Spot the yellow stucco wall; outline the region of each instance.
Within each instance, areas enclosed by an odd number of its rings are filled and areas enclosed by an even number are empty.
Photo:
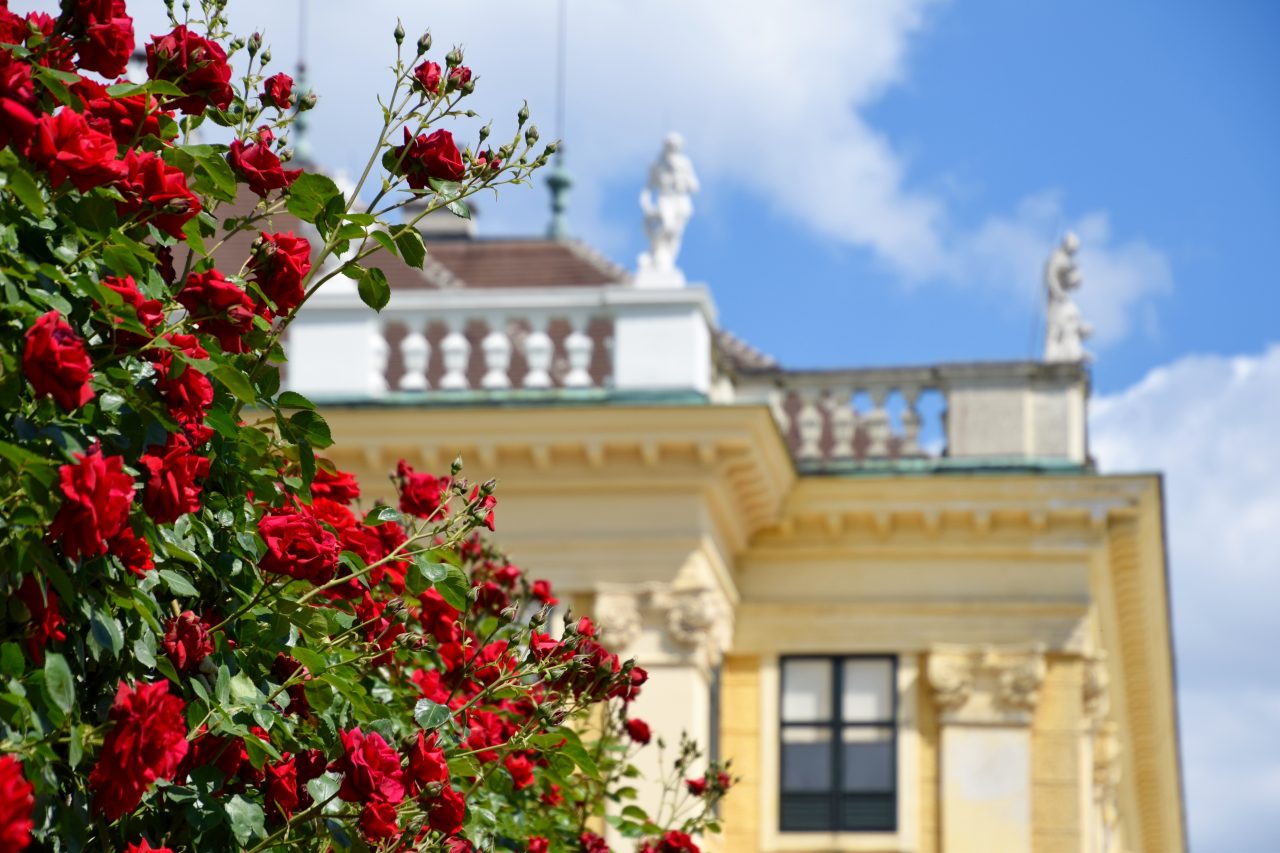
[[[941,853],[941,825],[939,807],[939,728],[936,709],[931,690],[918,690],[918,705],[920,766],[920,853]],[[927,664],[927,656],[921,654],[919,672],[925,672]]]
[[[760,659],[755,656],[732,655],[725,658],[721,672],[721,750],[724,755],[732,758],[734,774],[742,779],[721,803],[724,836],[721,848],[726,851],[751,851],[757,849],[759,833],[760,763]]]

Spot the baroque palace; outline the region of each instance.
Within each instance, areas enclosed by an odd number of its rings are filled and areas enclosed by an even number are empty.
[[[435,213],[424,220],[429,255],[423,271],[388,264],[394,295],[376,316],[341,276],[319,293],[290,330],[287,385],[319,401],[336,439],[334,462],[360,475],[370,497],[394,497],[386,475],[402,457],[418,468],[444,473],[459,454],[472,480],[500,477],[499,530],[514,560],[551,582],[576,612],[593,614],[617,652],[636,657],[652,676],[634,713],[671,738],[683,729],[732,763],[742,781],[721,805],[725,835],[708,843],[721,851],[873,851],[891,853],[1176,853],[1185,847],[1160,477],[1101,476],[1091,463],[1086,426],[1089,379],[1082,339],[1089,334],[1070,297],[1080,283],[1070,234],[1045,266],[1047,328],[1044,360],[811,370],[788,370],[719,327],[710,289],[686,282],[675,261],[698,181],[674,135],[654,163],[642,201],[650,247],[631,274],[565,235],[565,173],[552,174],[554,220],[546,239],[477,238],[470,220]]]

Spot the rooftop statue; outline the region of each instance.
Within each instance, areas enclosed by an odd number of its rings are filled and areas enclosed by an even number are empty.
[[[1089,361],[1093,357],[1083,348],[1083,341],[1092,334],[1092,326],[1082,320],[1079,310],[1070,294],[1082,285],[1082,278],[1074,258],[1079,248],[1079,239],[1073,232],[1067,232],[1046,263],[1044,278],[1046,298],[1046,330],[1044,356],[1045,362],[1068,362]]]
[[[662,152],[650,168],[648,186],[641,192],[640,201],[650,248],[639,256],[637,283],[643,286],[677,286],[684,283],[684,277],[676,263],[684,229],[693,211],[691,196],[700,189],[690,158],[682,152],[683,140],[679,134],[671,133],[665,138]]]

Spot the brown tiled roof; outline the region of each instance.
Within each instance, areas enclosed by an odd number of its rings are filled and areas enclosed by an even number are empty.
[[[459,239],[427,242],[428,260],[424,268],[425,280],[417,283],[417,287],[468,288],[595,286],[623,282],[628,278],[626,272],[578,242],[542,239]],[[415,287],[408,277],[397,276],[393,286]]]
[[[718,329],[715,333],[715,342],[722,356],[726,359],[733,370],[740,373],[767,371],[780,369],[779,363],[771,356],[761,351],[724,329]]]

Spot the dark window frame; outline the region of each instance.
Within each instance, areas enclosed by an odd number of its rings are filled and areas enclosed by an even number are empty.
[[[779,765],[778,770],[778,799],[779,831],[786,833],[817,832],[896,832],[898,828],[898,798],[900,782],[898,770],[899,724],[898,656],[889,654],[797,654],[780,656],[779,661],[778,720]],[[844,734],[846,730],[859,728],[890,731],[890,755],[892,782],[889,794],[893,804],[887,823],[866,827],[846,828],[841,825],[841,801],[869,795],[843,792]],[[827,819],[822,827],[788,825],[785,790],[786,750],[783,735],[788,727],[800,729],[829,729],[831,777],[827,790],[814,795],[827,797]],[[890,710],[888,719],[871,721],[845,722],[843,710],[844,663],[857,660],[887,662],[889,666]],[[795,661],[820,661],[829,663],[831,671],[829,719],[814,721],[787,721],[784,714],[787,663]]]

